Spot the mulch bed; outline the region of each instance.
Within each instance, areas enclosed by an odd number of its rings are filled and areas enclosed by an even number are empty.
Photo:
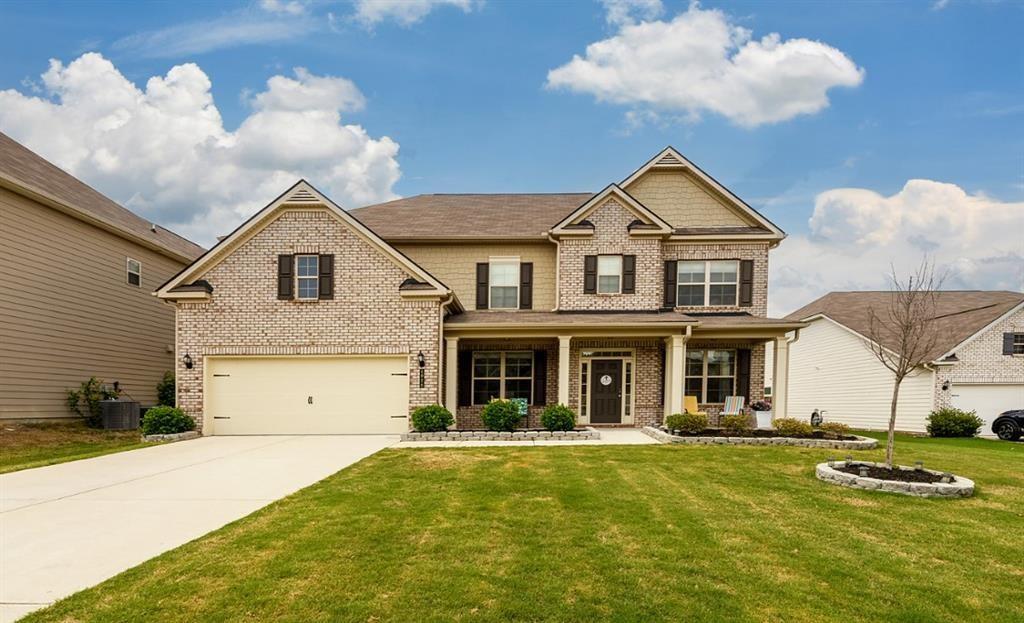
[[[839,435],[823,431],[815,431],[809,436],[805,436],[795,437],[791,435],[780,434],[778,431],[765,429],[752,429],[740,432],[727,431],[723,429],[715,428],[709,428],[697,433],[691,433],[683,431],[665,431],[674,435],[682,437],[738,437],[769,438],[790,437],[795,438],[818,439],[824,439],[846,441],[850,441],[857,440],[857,437],[849,435]]]
[[[942,481],[942,475],[923,470],[912,470],[895,468],[891,469],[883,466],[850,464],[839,467],[833,467],[838,471],[853,475],[860,475],[861,468],[867,467],[867,477],[883,480],[906,482],[929,483],[937,483]]]

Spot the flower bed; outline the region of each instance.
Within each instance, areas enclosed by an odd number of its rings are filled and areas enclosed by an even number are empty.
[[[589,427],[565,431],[552,431],[537,429],[523,429],[510,432],[506,431],[468,430],[452,430],[432,432],[410,432],[402,434],[401,441],[506,441],[547,440],[595,440],[600,438],[600,432],[593,428]]]
[[[648,426],[642,429],[644,433],[662,443],[706,445],[778,445],[843,449],[874,449],[878,443],[875,439],[853,435],[847,435],[840,438],[827,438],[823,432],[818,436],[803,438],[780,436],[777,432],[769,430],[752,430],[741,436],[725,436],[719,429],[708,429],[697,434],[677,433]]]
[[[921,497],[968,497],[973,495],[975,485],[973,481],[964,477],[918,467],[895,466],[891,470],[882,463],[854,461],[837,461],[817,464],[816,475],[818,479],[831,484],[853,488],[882,491]],[[865,476],[860,476],[861,468],[864,468]]]

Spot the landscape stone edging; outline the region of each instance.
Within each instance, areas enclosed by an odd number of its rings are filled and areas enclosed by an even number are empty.
[[[826,462],[816,465],[816,478],[830,484],[865,490],[882,491],[920,497],[969,497],[974,494],[975,481],[953,474],[953,483],[927,483],[892,481],[860,476],[839,471]],[[883,463],[856,461],[852,465],[865,465],[884,466]],[[837,461],[832,464],[841,468],[846,465],[846,461]],[[924,471],[941,476],[943,472],[925,469]],[[914,468],[903,466],[896,466],[902,469],[914,470]]]
[[[141,439],[145,442],[174,442],[192,439],[200,437],[200,433],[197,431],[186,431],[186,432],[170,434],[163,434],[143,435]]]
[[[516,441],[539,440],[558,440],[571,441],[600,439],[600,434],[598,430],[588,426],[585,430],[563,431],[516,431],[512,432],[502,431],[450,431],[422,432],[410,431],[401,435],[401,441]]]
[[[811,439],[787,437],[737,437],[703,436],[686,437],[674,435],[650,426],[645,426],[641,431],[662,443],[673,444],[700,445],[747,445],[812,447],[838,449],[859,450],[875,449],[879,442],[871,438],[854,435],[857,440]]]

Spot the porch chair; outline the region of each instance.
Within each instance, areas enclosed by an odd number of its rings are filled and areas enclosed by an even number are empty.
[[[707,416],[706,412],[699,411],[698,403],[696,396],[684,396],[684,411],[687,413],[702,415]]]
[[[726,398],[723,409],[719,415],[721,416],[738,415],[742,415],[745,404],[745,396],[730,396]]]

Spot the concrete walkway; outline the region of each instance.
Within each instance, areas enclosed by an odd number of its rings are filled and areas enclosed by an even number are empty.
[[[404,441],[399,443],[394,447],[401,448],[450,447],[454,448],[467,447],[549,446],[590,445],[639,445],[658,444],[658,442],[636,428],[599,428],[601,439],[593,440],[557,440],[543,439],[515,441],[490,441],[486,440],[472,441]]]
[[[398,441],[398,435],[369,435],[361,436],[291,436],[209,437],[0,475],[0,622],[6,623],[201,536],[334,473]]]

